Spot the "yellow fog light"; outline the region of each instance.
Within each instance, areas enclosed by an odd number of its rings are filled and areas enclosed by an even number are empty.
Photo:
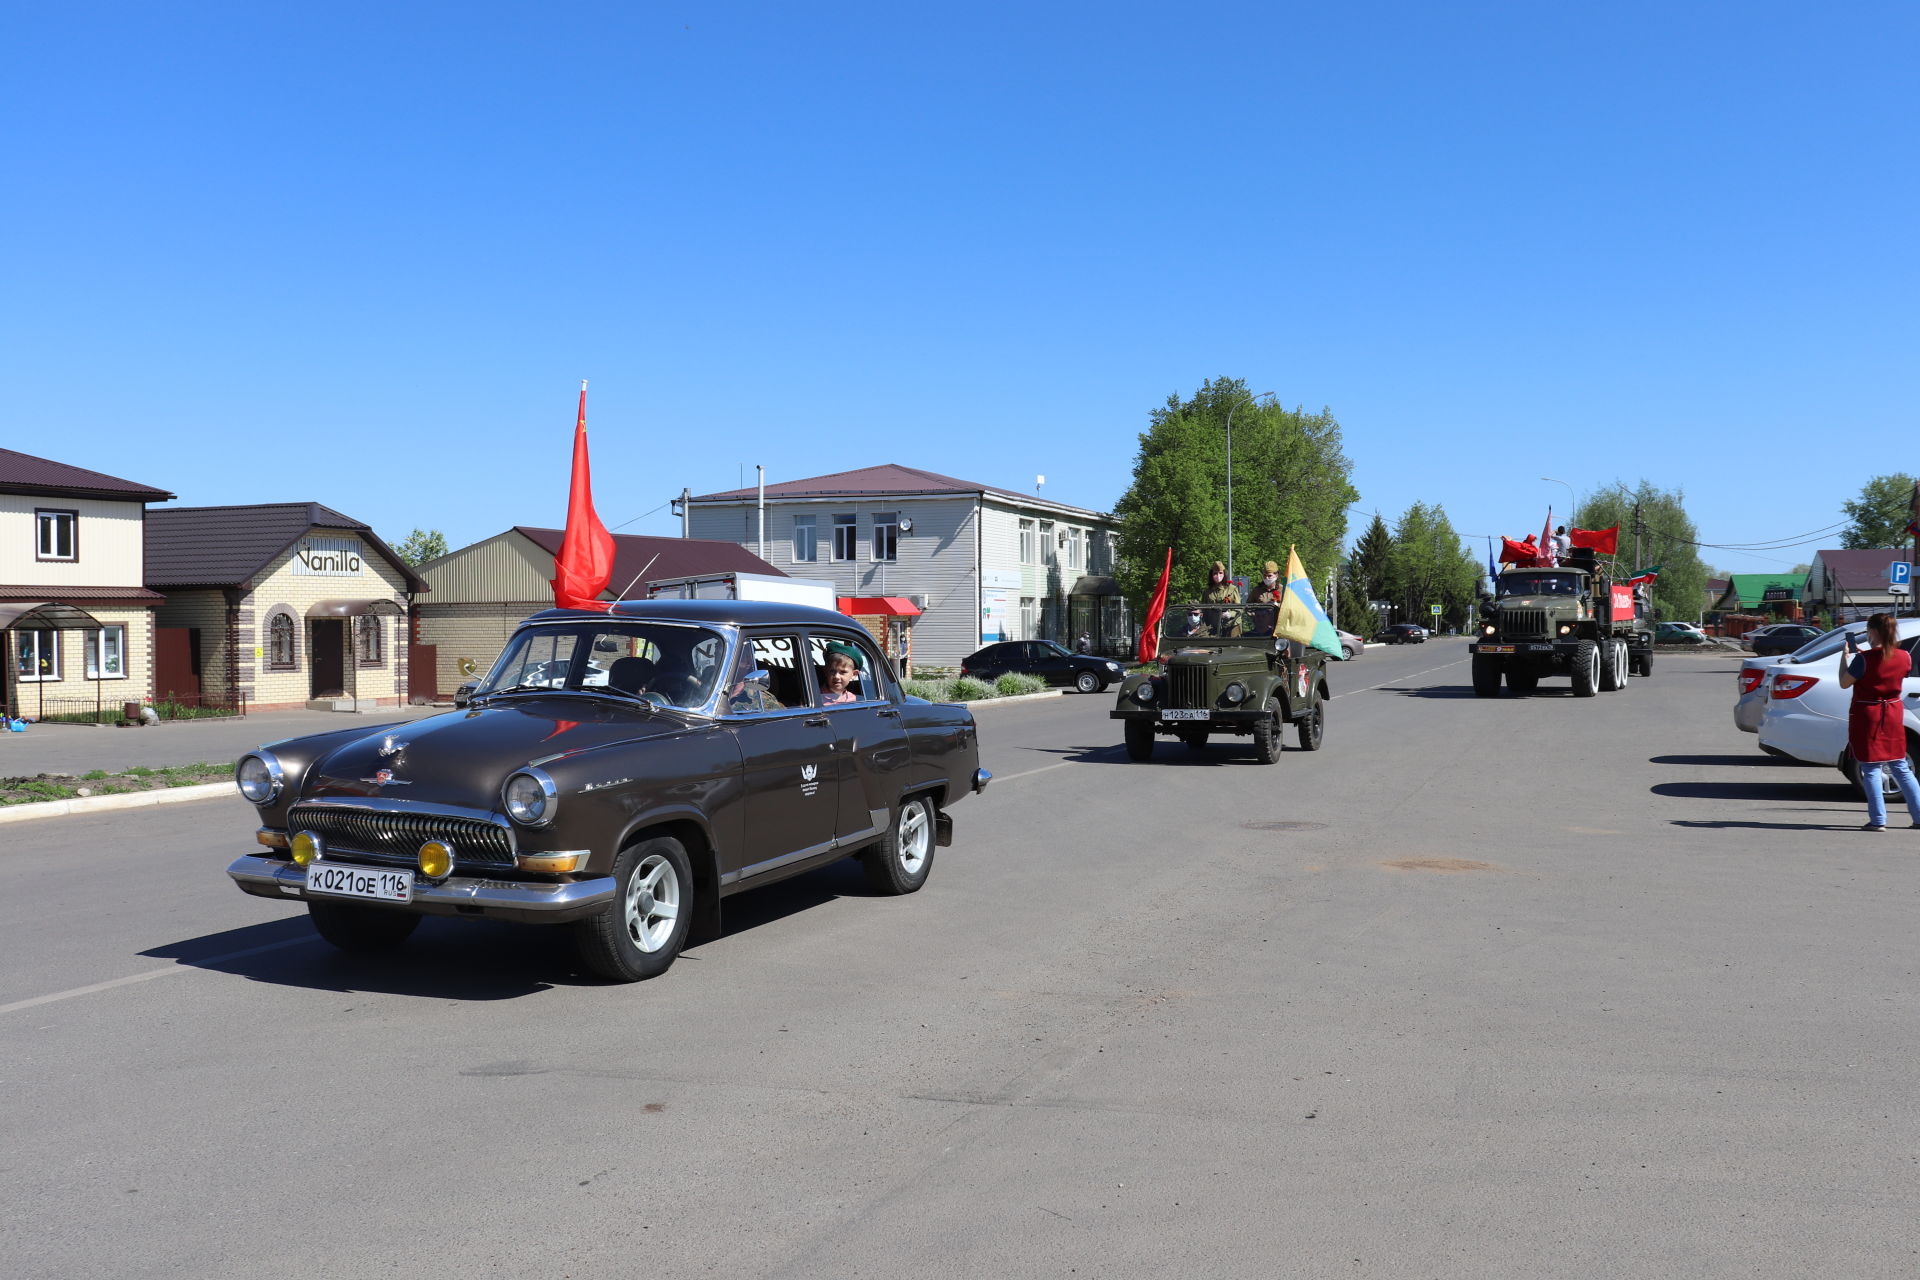
[[[429,841],[420,847],[417,857],[417,864],[422,874],[428,878],[437,880],[446,877],[452,869],[454,860],[453,850],[447,844],[437,841]]]
[[[313,832],[303,831],[293,837],[290,848],[293,861],[298,865],[304,867],[317,860],[322,856],[322,845],[319,837]]]
[[[520,871],[547,873],[573,873],[587,859],[588,851],[579,851],[515,855],[516,866]]]

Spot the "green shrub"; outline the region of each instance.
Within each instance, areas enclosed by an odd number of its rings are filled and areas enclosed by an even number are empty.
[[[995,696],[993,687],[983,681],[973,677],[959,677],[951,683],[951,700],[964,702],[989,699]]]
[[[1047,687],[1045,681],[1038,677],[1025,674],[1008,672],[995,679],[994,688],[998,696],[1007,697],[1027,695],[1041,692]]]
[[[949,681],[933,679],[915,678],[903,682],[903,689],[910,696],[922,698],[932,702],[947,702],[954,701]]]

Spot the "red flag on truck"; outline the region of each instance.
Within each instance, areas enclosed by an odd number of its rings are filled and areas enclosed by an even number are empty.
[[[556,607],[608,611],[610,604],[597,598],[610,581],[615,552],[614,539],[596,514],[592,500],[585,417],[586,383],[582,381],[574,440],[568,515],[562,545],[555,561],[556,576],[552,581]]]
[[[1570,545],[1577,548],[1591,548],[1597,553],[1611,556],[1617,554],[1617,545],[1619,528],[1617,524],[1605,530],[1585,530],[1577,528],[1569,528]]]
[[[1156,660],[1158,655],[1157,630],[1165,610],[1170,578],[1172,550],[1169,546],[1163,572],[1148,608],[1137,652],[1139,662],[1144,663]]]

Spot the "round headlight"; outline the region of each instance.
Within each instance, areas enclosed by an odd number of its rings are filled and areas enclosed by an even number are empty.
[[[1153,684],[1149,681],[1144,681],[1133,690],[1133,699],[1142,704],[1152,703],[1155,696],[1155,690]]]
[[[1571,625],[1565,624],[1561,624],[1558,630],[1560,635],[1566,635],[1571,633],[1572,629]]]
[[[509,778],[503,789],[503,800],[507,813],[515,822],[531,826],[543,826],[551,821],[556,807],[557,791],[551,779],[542,772],[528,770],[516,773]]]
[[[417,864],[422,875],[431,880],[444,879],[452,869],[454,857],[451,847],[441,841],[428,841],[418,849]]]
[[[1244,701],[1247,695],[1247,689],[1242,683],[1235,681],[1229,683],[1223,691],[1224,698],[1228,703],[1238,704]]]
[[[246,799],[257,805],[267,803],[277,796],[282,787],[283,775],[277,760],[265,753],[246,755],[237,763],[235,774],[236,785]]]
[[[1497,634],[1497,626],[1492,623],[1488,623],[1483,626],[1483,634],[1490,636]]]
[[[319,836],[310,831],[302,831],[294,836],[290,845],[291,857],[297,865],[305,867],[322,857],[322,844]]]

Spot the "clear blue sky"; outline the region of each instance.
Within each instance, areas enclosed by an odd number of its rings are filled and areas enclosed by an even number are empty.
[[[1916,466],[1916,5],[1632,4],[867,5],[437,4],[15,6],[0,81],[9,108],[0,443],[170,488],[191,504],[318,499],[399,535],[437,526],[458,546],[514,523],[562,522],[574,387],[588,376],[598,507],[610,525],[767,468],[773,481],[891,460],[1017,488],[1044,472],[1050,498],[1104,509],[1123,491],[1148,410],[1221,374],[1340,417],[1365,509],[1441,501],[1465,533],[1529,532],[1566,490],[1643,477],[1685,490],[1705,541],[1744,543],[1830,526],[1868,475]],[[1709,564],[1758,571],[1807,557],[1813,546],[1752,556],[1706,551]],[[677,532],[664,510],[626,531]]]

